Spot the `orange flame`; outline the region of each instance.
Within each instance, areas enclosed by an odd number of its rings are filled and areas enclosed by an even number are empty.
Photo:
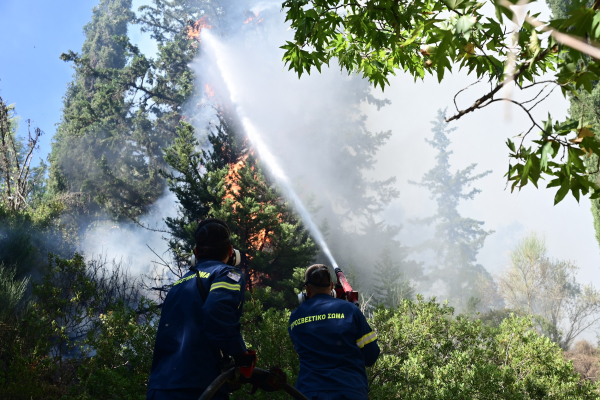
[[[186,33],[189,39],[196,40],[200,41],[200,33],[203,28],[210,29],[213,27],[208,24],[208,19],[206,16],[199,19],[186,28]]]
[[[235,197],[239,192],[241,188],[237,182],[238,176],[238,172],[244,167],[246,158],[248,156],[244,156],[241,160],[234,164],[230,164],[229,171],[225,177],[225,181],[228,186],[224,199],[230,199],[235,202]]]
[[[253,14],[255,15],[249,15],[247,19],[244,22],[244,24],[248,24],[249,23],[258,17],[259,13],[260,12],[257,12]],[[262,18],[258,20],[257,19],[256,23],[261,23],[263,20],[263,18]]]
[[[237,205],[236,200],[237,195],[239,195],[241,188],[238,182],[239,176],[239,171],[244,167],[247,156],[244,156],[241,160],[234,164],[230,164],[228,173],[225,177],[226,187],[227,187],[224,199],[229,199],[234,202],[233,207],[235,209]],[[271,239],[266,228],[264,228],[256,233],[252,234],[247,237],[247,240],[256,251],[268,251],[271,245]],[[250,219],[254,219],[258,216],[254,215]]]
[[[204,85],[206,94],[208,98],[212,98],[214,96],[215,92],[214,88],[213,88],[208,84],[206,84]]]

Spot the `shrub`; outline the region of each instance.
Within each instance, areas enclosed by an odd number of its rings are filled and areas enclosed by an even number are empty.
[[[262,289],[256,288],[249,294],[244,307],[244,313],[242,317],[242,333],[248,347],[257,350],[258,356],[257,367],[267,369],[276,365],[286,372],[289,384],[294,385],[299,371],[299,361],[287,330],[290,313],[288,309],[281,310],[270,308],[265,310],[262,303],[271,296],[270,288]],[[289,399],[288,395],[283,392],[266,393],[259,390],[253,397],[258,400],[283,399]],[[247,385],[233,394],[232,399],[246,399],[249,388]]]
[[[34,290],[36,301],[21,315],[12,314],[12,323],[0,326],[3,344],[0,354],[0,398],[9,400],[50,399],[145,399],[159,314],[157,304],[143,299],[133,308],[129,296],[123,301],[107,303],[102,294],[103,285],[112,281],[108,274],[93,274],[80,255],[68,260],[52,257],[48,274]],[[537,333],[530,318],[510,316],[497,325],[462,316],[455,317],[452,307],[419,297],[415,300],[405,300],[396,308],[378,307],[369,323],[378,333],[382,353],[376,364],[367,370],[371,389],[371,400],[406,399],[524,399],[598,399],[598,384],[590,379],[582,379],[559,347],[548,338]],[[242,320],[242,331],[248,347],[258,350],[258,367],[266,369],[276,364],[287,373],[289,384],[295,384],[299,370],[299,362],[287,330],[290,311],[264,307],[265,300],[274,297],[269,288],[249,291]],[[588,370],[595,365],[596,348],[581,345],[566,355],[579,363],[582,354],[586,356]],[[253,398],[260,400],[289,398],[284,392],[266,393],[259,391]],[[247,399],[250,388],[246,386],[233,394],[232,399]]]
[[[85,399],[145,399],[149,375],[151,367],[154,344],[158,324],[159,310],[153,302],[143,299],[139,306],[145,311],[142,315],[121,302],[114,306],[113,310],[99,316],[99,324],[97,329],[89,332],[85,344],[94,354],[81,365],[78,371],[79,384],[71,391],[78,394],[78,398]]]
[[[2,346],[0,353],[0,399],[52,399],[71,394],[84,398],[89,397],[89,392],[99,392],[94,398],[115,398],[114,393],[105,393],[112,387],[120,393],[124,390],[132,398],[145,397],[147,378],[149,373],[155,334],[154,320],[156,315],[156,306],[146,301],[140,303],[147,311],[144,317],[138,317],[134,309],[138,302],[138,295],[128,283],[128,277],[117,268],[110,270],[106,263],[94,262],[86,263],[81,255],[76,254],[72,259],[66,260],[52,254],[49,258],[47,272],[39,284],[33,284],[33,299],[30,305],[17,315],[13,313],[10,319],[4,318],[0,327]],[[3,282],[11,278],[15,283],[2,283],[7,294],[23,291],[10,273]]]
[[[396,309],[378,309],[374,314],[372,325],[377,330],[382,353],[376,365],[368,370],[372,399],[494,399],[598,399],[597,387],[588,382],[581,382],[571,363],[564,360],[561,349],[547,338],[534,331],[531,319],[516,317],[506,318],[497,329],[484,326],[480,321],[462,317],[453,318],[454,310],[446,305],[440,305],[433,300],[425,301],[419,296],[416,301],[406,300]]]

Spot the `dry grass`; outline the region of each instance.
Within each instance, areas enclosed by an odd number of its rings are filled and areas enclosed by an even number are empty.
[[[577,341],[572,348],[564,353],[567,360],[572,360],[575,370],[581,375],[582,379],[593,381],[597,381],[600,374],[600,352],[597,346],[594,345],[586,340]]]

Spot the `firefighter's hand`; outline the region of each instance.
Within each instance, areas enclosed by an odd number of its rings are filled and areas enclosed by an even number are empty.
[[[244,377],[249,378],[252,374],[253,369],[256,365],[257,360],[256,351],[254,350],[249,350],[244,353],[240,355],[234,357],[235,362],[235,366],[238,367],[240,372]]]

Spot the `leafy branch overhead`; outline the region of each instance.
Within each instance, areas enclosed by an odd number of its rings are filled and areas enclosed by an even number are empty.
[[[365,0],[286,0],[283,6],[294,33],[294,38],[283,46],[285,63],[300,76],[315,68],[319,71],[335,57],[342,69],[360,74],[382,90],[390,84],[389,77],[400,70],[422,80],[428,73],[442,81],[452,69],[465,70],[479,82],[487,82],[490,89],[468,107],[460,108],[457,103],[458,92],[454,100],[456,111],[447,121],[457,120],[470,113],[499,101],[509,101],[527,114],[530,124],[522,133],[506,141],[510,151],[509,169],[506,175],[512,190],[521,188],[530,182],[537,187],[539,179],[549,179],[548,187],[559,187],[554,204],[561,201],[570,191],[576,199],[591,192],[593,198],[600,198],[600,186],[589,176],[598,172],[598,162],[584,162],[593,155],[600,155],[600,147],[591,122],[575,115],[554,123],[549,115],[547,121],[538,121],[531,112],[558,87],[564,95],[577,100],[581,91],[591,92],[594,82],[600,80],[600,49],[594,46],[600,42],[600,14],[595,5],[590,7],[587,1],[573,0],[566,18],[554,18],[547,22],[540,21],[537,14],[517,18],[517,6],[528,5],[528,0],[490,0],[483,2],[460,0]],[[525,93],[527,100],[519,101],[509,96],[513,87]],[[541,134],[539,139],[524,141],[532,132]],[[485,4],[493,6],[494,14],[489,16],[489,7]]]

